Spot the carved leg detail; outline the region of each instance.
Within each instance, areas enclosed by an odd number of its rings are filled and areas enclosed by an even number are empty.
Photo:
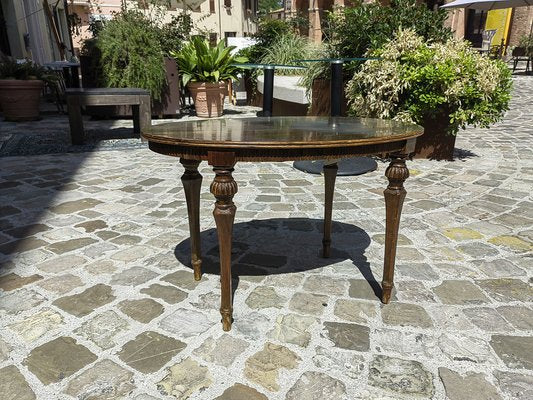
[[[331,236],[332,214],[332,207],[335,183],[338,167],[337,163],[324,165],[323,170],[325,181],[325,198],[324,221],[324,225],[323,229],[324,233],[323,238],[323,257],[328,258],[330,257]]]
[[[382,286],[382,302],[386,304],[390,302],[392,289],[394,285],[393,280],[399,225],[403,203],[406,195],[406,191],[403,185],[404,181],[409,177],[409,172],[405,162],[405,158],[396,156],[391,160],[390,164],[386,170],[385,175],[388,179],[389,183],[387,188],[384,192],[386,209],[386,228],[385,243],[384,268]]]
[[[190,233],[191,253],[191,261],[194,271],[194,280],[201,280],[201,266],[202,262],[201,255],[200,226],[199,210],[200,208],[200,196],[202,179],[202,175],[198,171],[198,167],[201,161],[180,158],[180,163],[185,167],[185,173],[182,175],[181,180],[184,188],[187,206]]]
[[[233,165],[228,166],[214,166],[213,169],[216,175],[210,187],[211,193],[216,197],[215,208],[213,212],[216,224],[219,242],[220,260],[221,298],[221,306],[220,310],[222,317],[223,330],[228,332],[231,328],[232,320],[232,287],[231,262],[232,232],[236,208],[233,202],[233,198],[238,189],[235,181],[232,176]]]

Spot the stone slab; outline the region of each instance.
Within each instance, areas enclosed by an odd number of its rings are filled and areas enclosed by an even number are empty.
[[[78,294],[63,297],[55,300],[52,304],[73,315],[78,317],[82,317],[89,314],[98,308],[114,300],[115,297],[112,293],[112,287],[102,284],[98,284],[91,287]]]
[[[407,360],[380,355],[376,355],[372,360],[369,367],[369,385],[379,388],[393,395],[406,395],[413,399],[424,398],[432,398],[435,391],[432,374],[424,368],[421,362],[411,360]]]
[[[133,373],[121,367],[111,360],[105,359],[98,362],[70,381],[64,393],[77,398],[87,400],[128,399],[130,394],[135,388],[133,384]]]
[[[68,337],[60,337],[35,348],[30,352],[24,363],[31,372],[45,385],[58,382],[74,374],[82,368],[96,360],[97,356],[91,352],[85,347],[77,343],[75,339]]]
[[[28,400],[35,400],[36,398],[35,394],[20,371],[13,364],[0,369],[0,392],[5,399]]]
[[[159,370],[177,354],[185,348],[186,344],[176,339],[162,335],[156,332],[148,331],[140,334],[134,339],[124,344],[122,348],[117,354],[119,358],[131,367],[145,374],[155,372]]]

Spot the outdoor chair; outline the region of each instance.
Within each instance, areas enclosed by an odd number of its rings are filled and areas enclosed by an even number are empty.
[[[64,114],[65,112],[64,106],[65,102],[65,96],[66,84],[62,70],[53,69],[49,69],[49,73],[55,77],[54,81],[47,84],[49,90],[55,100],[54,101],[59,113]]]
[[[487,54],[491,53],[491,46],[492,40],[496,33],[496,30],[484,30],[482,33],[482,37],[481,52]]]
[[[512,57],[511,59],[513,63],[513,70],[511,71],[515,72],[519,62],[526,62],[526,73],[529,72],[530,68],[530,64],[533,60],[532,61],[532,57],[526,55],[526,49],[522,47],[515,47],[512,52]]]

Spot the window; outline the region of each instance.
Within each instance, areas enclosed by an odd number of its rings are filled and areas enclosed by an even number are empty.
[[[209,0],[210,15],[211,14],[215,14],[216,10],[215,5],[215,0]]]
[[[465,39],[469,40],[474,47],[481,47],[482,41],[482,33],[484,29],[487,16],[487,11],[479,10],[467,10],[467,23],[465,35]]]
[[[211,46],[216,46],[217,42],[217,33],[210,33],[209,36],[209,42]]]
[[[224,6],[228,8],[231,8],[232,4],[231,0],[224,0]]]
[[[232,37],[236,37],[236,32],[225,32],[225,38]]]

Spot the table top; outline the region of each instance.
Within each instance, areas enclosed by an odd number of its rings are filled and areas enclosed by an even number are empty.
[[[43,64],[43,66],[51,68],[55,68],[74,67],[79,67],[80,65],[80,63],[78,62],[64,61],[54,61],[47,63]]]
[[[149,95],[149,91],[144,89],[136,88],[67,88],[65,92],[72,95]]]
[[[160,143],[194,146],[235,147],[268,147],[272,148],[332,146],[345,145],[358,145],[381,143],[395,141],[417,137],[423,133],[423,128],[417,125],[390,120],[363,118],[337,117],[258,117],[254,118],[215,119],[169,123],[154,125],[142,132],[144,139]]]
[[[209,160],[209,152],[232,152],[236,161],[273,161],[333,159],[367,155],[385,155],[398,152],[408,154],[414,151],[416,137],[423,133],[423,128],[417,125],[388,120],[339,117],[258,117],[254,118],[215,119],[168,123],[152,126],[142,131],[142,136],[147,139],[151,150],[162,154],[198,160]]]

